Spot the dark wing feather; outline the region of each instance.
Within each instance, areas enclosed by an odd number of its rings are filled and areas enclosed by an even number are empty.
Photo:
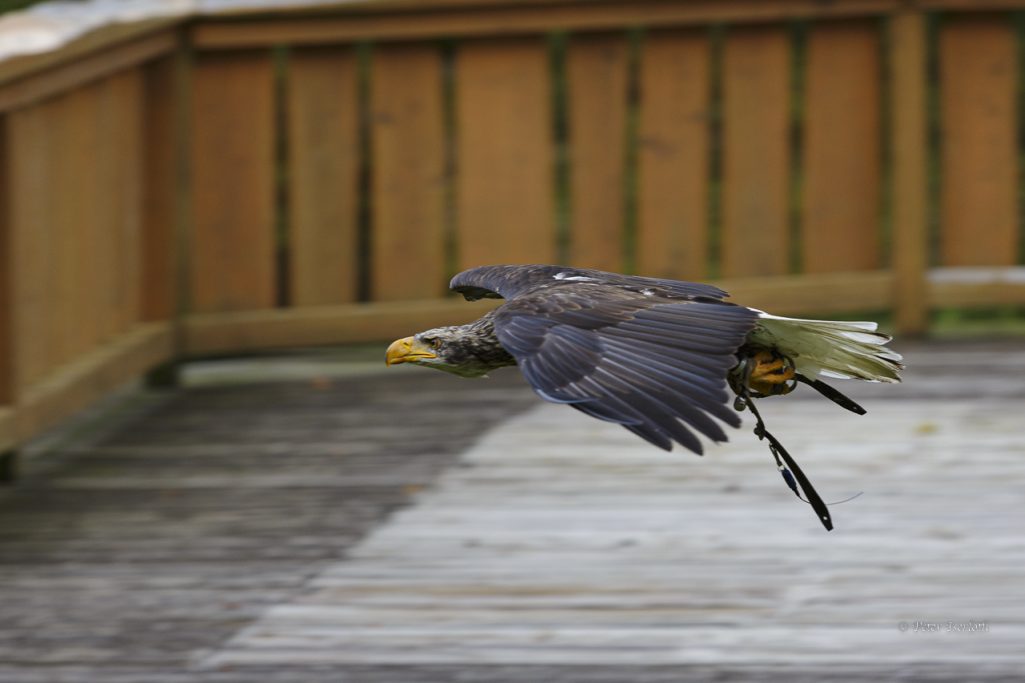
[[[496,309],[493,320],[499,341],[516,359],[523,374],[541,397],[552,402],[565,403],[591,416],[619,424],[661,448],[669,449],[674,441],[699,454],[703,447],[691,429],[714,441],[728,440],[718,420],[739,427],[740,418],[728,405],[726,375],[736,362],[734,354],[754,326],[757,314],[749,309],[711,300],[688,300],[653,296],[595,282],[572,281],[556,288],[543,288],[517,298]]]
[[[457,274],[450,283],[450,288],[462,294],[469,300],[485,298],[499,298],[512,299],[541,289],[574,285],[582,283],[594,283],[635,292],[650,291],[659,296],[671,298],[705,298],[720,300],[729,296],[726,292],[711,285],[664,279],[629,276],[597,270],[575,268],[553,265],[493,265],[474,268]]]

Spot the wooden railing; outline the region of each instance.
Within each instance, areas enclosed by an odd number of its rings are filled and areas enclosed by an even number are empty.
[[[123,382],[174,356],[171,330],[175,312],[161,292],[174,287],[169,264],[171,225],[177,200],[168,181],[175,168],[164,163],[175,143],[163,107],[181,94],[170,87],[170,69],[180,44],[175,27],[164,22],[128,28],[118,27],[53,54],[0,64],[0,389],[0,451],[20,443]]]
[[[476,316],[482,308],[445,297],[446,279],[465,266],[499,262],[558,262],[669,277],[719,280],[737,301],[783,313],[829,314],[891,310],[901,333],[923,333],[934,307],[1025,304],[1019,201],[1019,25],[1011,13],[1025,1],[773,0],[447,0],[385,1],[325,9],[158,22],[105,29],[55,53],[0,64],[0,450],[13,447],[122,382],[160,364],[191,355],[382,339]]]

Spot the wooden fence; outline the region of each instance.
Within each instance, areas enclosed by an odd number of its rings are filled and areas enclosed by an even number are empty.
[[[900,332],[923,333],[934,307],[1025,304],[1019,194],[1021,48],[1017,1],[781,0],[448,0],[383,2],[323,9],[156,22],[104,29],[57,52],[0,64],[0,448],[11,448],[127,379],[180,357],[296,345],[376,340],[478,315],[482,308],[444,297],[447,278],[463,267],[494,262],[559,262],[670,277],[719,280],[737,301],[789,314],[892,310]]]

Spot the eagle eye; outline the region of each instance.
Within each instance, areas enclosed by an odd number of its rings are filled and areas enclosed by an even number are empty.
[[[440,350],[441,346],[442,346],[442,342],[440,338],[434,338],[429,341],[431,347],[435,350]]]

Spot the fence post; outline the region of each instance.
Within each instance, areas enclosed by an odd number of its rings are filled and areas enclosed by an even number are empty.
[[[922,12],[911,9],[897,11],[891,18],[889,43],[891,71],[891,126],[893,145],[893,219],[892,264],[894,275],[895,322],[897,331],[903,334],[923,334],[927,328],[928,307],[926,286],[927,254],[926,215],[927,197],[926,156],[926,97],[925,17]]]

